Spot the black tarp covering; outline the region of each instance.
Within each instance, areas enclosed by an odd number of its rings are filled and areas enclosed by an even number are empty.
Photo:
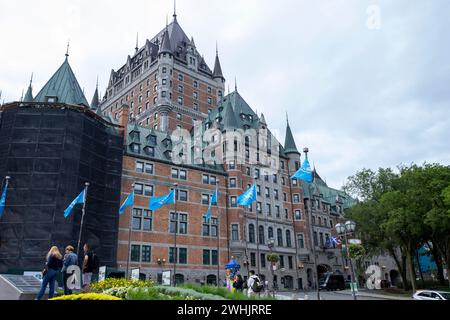
[[[11,176],[7,196],[5,212],[0,219],[0,273],[11,272],[15,270],[42,270],[46,254],[51,246],[56,245],[62,250],[67,245],[77,246],[81,217],[81,205],[76,206],[68,218],[64,218],[63,211],[82,190],[86,181],[90,183],[87,200],[82,242],[89,242],[99,257],[101,264],[116,267],[118,233],[123,144],[123,133],[90,115],[75,108],[68,108],[23,106],[13,108],[7,108],[0,114],[0,183],[7,176]]]

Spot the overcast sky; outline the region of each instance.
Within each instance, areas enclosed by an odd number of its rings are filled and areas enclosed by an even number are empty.
[[[346,178],[362,168],[394,167],[401,163],[439,162],[450,165],[450,0],[234,0],[177,0],[178,21],[189,37],[193,35],[197,47],[211,68],[214,64],[215,44],[217,39],[223,72],[231,89],[236,75],[240,93],[253,109],[263,112],[269,125],[284,143],[287,110],[298,148],[309,147],[311,161],[330,186],[340,188]],[[103,94],[112,68],[117,70],[134,51],[137,31],[140,47],[164,27],[167,13],[172,20],[173,0],[144,0],[110,1],[66,0],[12,1],[0,0],[0,86],[5,102],[19,99],[34,71],[33,91],[34,96],[63,62],[67,43],[70,38],[70,63],[90,102],[98,74],[100,81],[100,89]]]

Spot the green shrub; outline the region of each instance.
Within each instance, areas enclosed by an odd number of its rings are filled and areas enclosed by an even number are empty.
[[[129,300],[224,300],[224,298],[220,296],[210,294],[202,293],[190,289],[178,287],[172,287],[156,286],[149,288],[133,288],[128,291],[127,298]]]
[[[234,293],[223,287],[206,286],[202,286],[197,284],[186,284],[182,286],[182,287],[196,291],[201,293],[219,296],[225,299],[230,300],[274,300],[274,297],[263,297],[255,296],[249,297],[241,292],[239,291],[234,292]]]
[[[68,300],[123,300],[121,299],[110,295],[99,293],[87,293],[83,294],[65,295],[64,296],[53,298],[49,300],[61,300],[59,301]]]
[[[152,287],[154,284],[154,282],[150,280],[144,281],[138,280],[140,281],[134,281],[129,279],[121,278],[108,278],[101,282],[95,282],[91,284],[90,289],[91,290],[95,292],[103,292],[109,289],[116,288],[130,287],[137,288],[141,288]]]

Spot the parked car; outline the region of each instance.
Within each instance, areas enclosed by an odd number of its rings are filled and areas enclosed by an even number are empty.
[[[327,291],[336,290],[344,290],[345,288],[345,280],[343,275],[339,275],[331,273],[328,273],[319,279],[319,289],[322,290],[329,290]]]
[[[413,300],[450,300],[450,292],[435,291],[429,290],[419,290],[421,291],[417,291],[413,296]]]

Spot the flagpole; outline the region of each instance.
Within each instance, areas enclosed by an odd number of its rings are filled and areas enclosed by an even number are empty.
[[[216,196],[217,216],[217,282],[217,287],[220,287],[219,283],[220,271],[220,218],[219,199],[219,191],[218,193],[219,187],[219,179],[217,179],[216,182]]]
[[[130,255],[131,239],[132,221],[133,218],[132,211],[131,209],[130,214],[129,233],[128,238],[128,242],[127,259],[126,270],[126,274],[127,280],[129,277],[129,273]],[[135,191],[134,190],[134,183],[132,183],[132,190],[131,192]]]
[[[259,214],[257,209],[257,205],[255,206],[256,220],[256,232],[255,230],[256,235],[255,240],[256,238],[257,252],[256,262],[257,262],[258,277],[260,277],[260,272],[261,274],[260,267],[261,262],[260,259],[260,251],[259,244],[260,240],[259,229]],[[256,188],[256,184],[255,179],[256,181],[255,173],[253,176],[253,184]],[[257,203],[257,198],[256,201]],[[262,207],[261,210],[262,212]]]
[[[175,188],[175,196],[174,194],[175,201],[174,205],[175,217],[175,225],[174,244],[174,256],[173,273],[174,271],[173,278],[173,283],[175,287],[177,286],[176,279],[176,267],[178,258],[177,245],[177,241],[178,223],[177,204],[177,200],[178,184],[176,183],[174,184]],[[169,215],[169,227],[170,225],[170,213]]]
[[[80,249],[81,239],[83,226],[85,213],[86,204],[88,187],[90,186],[89,182],[85,182],[84,198],[82,210],[82,216],[80,226],[79,236],[78,240],[77,251],[77,257],[79,257],[79,253]]]

